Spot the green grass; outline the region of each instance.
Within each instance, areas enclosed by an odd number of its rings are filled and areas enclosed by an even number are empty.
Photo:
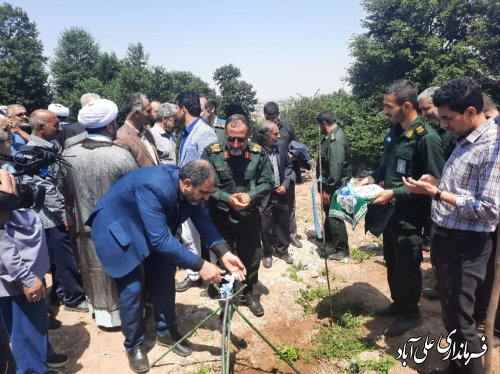
[[[357,263],[361,263],[366,260],[376,255],[376,252],[372,251],[365,251],[358,248],[353,248],[355,249],[350,250],[350,259],[356,262]]]
[[[322,326],[317,334],[313,339],[316,345],[316,346],[312,353],[313,357],[321,360],[350,359],[362,352],[371,348],[373,344],[365,339],[363,337],[357,328],[347,328],[337,325],[330,327]]]
[[[304,265],[303,265],[300,263],[296,264],[293,264],[288,267],[286,271],[288,273],[288,277],[292,280],[298,282],[303,282],[303,278],[298,275],[298,272],[302,270],[304,270]]]
[[[279,343],[277,347],[277,349],[281,354],[283,356],[291,362],[296,361],[300,358],[304,351],[303,349],[300,349],[293,345],[287,345],[283,343]],[[283,361],[280,356],[280,359],[283,363]]]
[[[351,366],[351,372],[358,373],[368,371],[375,371],[380,374],[388,374],[390,369],[397,364],[397,360],[393,357],[385,354],[379,359],[363,360],[356,358],[355,362]]]
[[[198,366],[198,368],[190,373],[191,374],[208,374],[217,372],[217,368],[213,365],[201,364],[203,365]]]
[[[327,289],[323,287],[318,287],[313,289],[307,290],[301,290],[301,297],[308,301],[312,301],[325,298],[328,297],[328,289]]]

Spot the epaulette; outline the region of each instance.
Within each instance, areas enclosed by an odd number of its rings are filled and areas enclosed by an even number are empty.
[[[415,132],[420,136],[426,135],[427,131],[424,126],[425,125],[419,125],[415,128]]]
[[[407,132],[406,130],[405,136],[409,139],[411,139],[413,137],[414,133],[414,131],[412,130],[408,130]]]
[[[215,128],[221,129],[225,129],[225,125],[217,123],[216,123],[212,126]]]
[[[253,153],[261,153],[263,152],[263,148],[259,144],[253,143],[250,146],[250,151]]]
[[[207,147],[209,152],[213,154],[214,153],[219,153],[223,151],[222,147],[220,143],[213,143]]]

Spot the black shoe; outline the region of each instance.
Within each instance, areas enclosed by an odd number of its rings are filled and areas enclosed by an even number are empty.
[[[262,259],[263,265],[266,268],[271,268],[272,266],[272,257],[265,257]]]
[[[290,244],[297,248],[302,248],[303,246],[299,239],[298,238],[296,234],[292,234],[291,236],[290,234]]]
[[[439,300],[440,298],[440,294],[438,290],[434,288],[426,288],[422,290],[422,296],[429,300],[434,301]]]
[[[88,312],[89,310],[88,304],[85,300],[74,306],[65,305],[64,308],[66,311],[81,312]]]
[[[190,288],[194,287],[198,287],[202,285],[202,280],[201,278],[195,281],[191,280],[187,275],[186,278],[182,281],[178,283],[176,283],[176,292],[182,292],[186,291]]]
[[[49,313],[48,316],[48,329],[57,329],[61,327],[62,326],[62,322],[58,320]]]
[[[69,359],[67,355],[63,354],[52,353],[52,355],[48,356],[47,359],[47,366],[50,368],[59,368],[66,365],[69,361]]]
[[[288,264],[293,264],[293,259],[290,255],[289,253],[280,254],[276,253],[275,256],[286,262]]]
[[[390,317],[399,315],[399,312],[397,308],[394,303],[393,303],[388,306],[388,307],[380,309],[376,309],[374,312],[375,317],[376,316],[383,317]]]
[[[387,337],[394,337],[399,336],[410,330],[418,327],[422,325],[422,320],[420,316],[416,317],[408,317],[401,314],[384,330],[384,335]]]
[[[179,333],[175,331],[162,336],[156,336],[156,340],[159,345],[167,347],[170,347],[182,338],[182,337]],[[190,347],[190,343],[187,339],[178,345],[172,351],[178,355],[184,357],[190,356],[192,353],[192,348]]]
[[[338,251],[329,255],[328,258],[329,259],[337,261],[342,261],[345,259],[349,258],[349,253],[345,251]]]
[[[129,352],[127,354],[129,362],[129,366],[131,370],[137,373],[144,373],[149,371],[150,369],[148,358],[145,350],[143,346],[140,346]]]
[[[264,310],[261,304],[253,295],[249,294],[248,294],[243,297],[243,305],[246,305],[250,310],[256,317],[262,317],[264,314]]]

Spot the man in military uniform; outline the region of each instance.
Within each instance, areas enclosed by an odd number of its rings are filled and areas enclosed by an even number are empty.
[[[370,207],[365,221],[368,230],[378,234],[383,230],[383,250],[387,268],[388,281],[393,301],[387,308],[375,311],[376,316],[396,316],[395,320],[385,329],[384,334],[389,337],[398,336],[422,324],[418,304],[422,288],[422,275],[420,269],[422,258],[422,229],[430,210],[430,199],[426,196],[414,195],[406,191],[403,185],[402,177],[411,177],[418,180],[423,174],[430,174],[439,180],[445,161],[441,138],[433,128],[417,113],[417,91],[409,80],[398,80],[388,87],[384,96],[384,112],[389,119],[390,129],[385,137],[383,157],[379,167],[369,176],[360,181],[360,185],[384,182],[385,190],[378,194]]]
[[[217,104],[214,99],[208,98],[206,102],[206,110],[208,117],[209,122],[206,123],[213,127],[218,139],[218,143],[225,144],[226,140],[225,128],[226,120],[222,119],[217,116]]]
[[[245,116],[237,114],[229,117],[226,123],[226,146],[218,143],[207,146],[203,152],[202,157],[212,163],[218,174],[219,182],[209,201],[209,212],[212,220],[222,236],[233,250],[240,258],[247,270],[246,288],[242,301],[251,311],[255,316],[260,317],[265,313],[261,303],[253,296],[253,288],[258,279],[258,272],[261,258],[260,219],[259,207],[262,199],[272,191],[274,184],[274,175],[270,162],[263,149],[260,145],[248,142],[250,128]]]
[[[317,166],[317,174],[322,176],[322,200],[323,208],[326,214],[324,226],[325,228],[325,241],[332,244],[332,248],[323,254],[331,259],[340,261],[349,256],[349,252],[348,237],[344,221],[336,218],[328,216],[332,196],[342,183],[352,177],[352,172],[350,162],[350,146],[333,113],[328,111],[323,111],[317,116],[317,121],[321,129],[321,134],[324,136],[321,142],[321,162]],[[318,169],[321,163],[321,171]]]

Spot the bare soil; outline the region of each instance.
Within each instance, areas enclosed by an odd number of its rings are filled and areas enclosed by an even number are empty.
[[[255,318],[245,306],[239,308],[263,334],[275,345],[283,343],[309,351],[315,348],[312,338],[320,326],[329,324],[321,308],[313,315],[305,315],[301,306],[294,301],[300,297],[300,290],[309,287],[326,286],[326,278],[319,273],[325,265],[316,252],[319,244],[315,241],[311,196],[311,180],[306,179],[305,183],[297,186],[297,215],[298,231],[302,238],[303,248],[290,247],[295,262],[303,264],[305,268],[297,273],[304,281],[297,282],[290,279],[287,272],[288,265],[276,258],[271,269],[261,267],[257,291],[266,313],[262,318]],[[128,363],[123,345],[122,331],[105,331],[98,328],[89,314],[69,312],[60,307],[56,312],[58,318],[63,324],[61,328],[49,332],[50,339],[56,351],[67,354],[71,361],[59,370],[64,373],[129,373]],[[364,235],[364,224],[360,223],[354,232],[348,227],[350,247],[374,251],[377,255],[360,263],[351,260],[344,263],[328,261],[329,271],[335,275],[331,288],[336,290],[332,302],[363,302],[369,310],[387,306],[390,302],[385,265],[379,247],[380,240],[369,234]],[[211,366],[213,373],[220,372],[221,336],[222,326],[217,315],[204,323],[190,339],[194,347],[194,353],[186,359],[169,352],[150,372],[155,373],[209,373],[201,370]],[[294,373],[289,367],[279,361],[276,355],[242,319],[239,315],[235,315],[231,324],[232,342],[231,348],[235,373]],[[377,349],[382,350],[396,358],[400,347],[411,337],[421,336],[435,339],[446,332],[442,324],[440,303],[422,298],[420,304],[424,323],[421,327],[396,338],[384,338],[383,331],[392,319],[368,317],[363,329],[364,335],[376,343]],[[176,305],[180,331],[184,334],[218,307],[218,302],[200,295],[202,288],[194,288],[177,295]],[[434,349],[423,363],[417,366],[410,358],[407,367],[403,367],[400,360],[389,373],[428,373],[436,369],[443,369],[448,365]],[[302,373],[345,373],[349,362],[326,362],[314,361],[308,364],[302,358],[294,363]],[[167,349],[154,344],[154,322],[151,316],[147,321],[147,340],[148,356],[151,363]],[[424,253],[422,268],[425,288],[432,286],[434,281],[428,253]],[[495,347],[493,363],[497,363],[494,373],[500,374],[500,349]],[[181,270],[177,275],[178,280],[184,279],[185,273]]]

